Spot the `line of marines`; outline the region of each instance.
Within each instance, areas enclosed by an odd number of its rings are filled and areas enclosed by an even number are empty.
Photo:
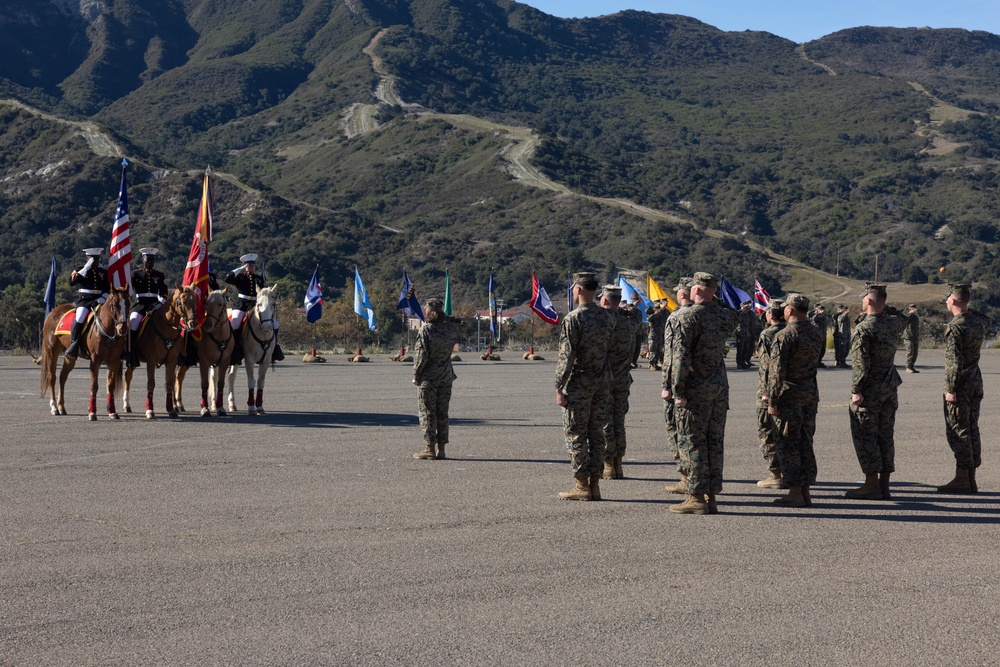
[[[154,247],[144,247],[139,250],[142,266],[131,271],[131,278],[134,300],[129,317],[130,338],[128,348],[127,365],[134,368],[140,364],[136,338],[143,318],[161,307],[167,300],[169,287],[164,273],[154,267],[160,250]],[[88,258],[84,265],[72,271],[69,284],[74,288],[76,312],[71,330],[71,342],[65,353],[66,357],[77,358],[82,333],[90,313],[107,299],[111,288],[107,269],[102,265],[101,258],[104,248],[96,247],[83,250]],[[240,256],[242,266],[229,272],[223,281],[235,287],[237,294],[232,307],[231,324],[234,332],[239,332],[248,312],[255,307],[258,289],[265,286],[262,276],[255,271],[257,256],[254,252]],[[237,334],[232,363],[237,365],[242,362],[241,337]],[[209,270],[208,285],[211,290],[221,289],[216,276]],[[281,361],[284,357],[276,338],[272,361]],[[273,322],[275,337],[280,327],[276,318]]]
[[[742,326],[751,327],[747,305],[732,310],[716,297],[719,281],[715,276],[700,271],[690,278],[682,278],[676,289],[678,307],[663,320],[663,353],[649,362],[661,364],[667,440],[680,480],[664,488],[669,493],[684,494],[685,500],[668,508],[673,514],[717,514],[717,495],[722,492],[725,426],[730,396],[725,360],[727,340]],[[581,272],[573,275],[572,293],[576,308],[563,320],[556,376],[556,404],[562,407],[564,434],[575,482],[560,498],[587,501],[601,499],[600,480],[623,479],[622,461],[626,450],[625,424],[635,351],[642,341],[640,320],[619,307],[621,292],[617,286],[605,286],[597,303],[598,283],[593,273]],[[771,300],[764,315],[766,326],[756,338],[755,351],[759,361],[756,407],[760,448],[769,472],[757,486],[788,491],[773,502],[782,507],[810,507],[818,470],[813,443],[819,399],[817,376],[826,347],[827,317],[821,304],[811,311],[808,297],[791,293],[783,300]],[[849,414],[853,444],[866,481],[845,494],[847,498],[868,500],[891,499],[890,478],[894,470],[894,424],[901,378],[894,365],[897,341],[908,330],[916,336],[916,306],[911,304],[906,313],[887,305],[886,286],[870,283],[862,296],[861,311],[851,332],[850,308],[839,305],[834,320],[834,348],[838,366],[852,368]],[[944,407],[946,437],[957,461],[954,479],[936,488],[945,493],[977,493],[975,471],[982,464],[978,420],[984,387],[978,359],[989,322],[986,317],[969,308],[972,288],[967,284],[952,284],[945,304],[953,317],[946,328]],[[907,372],[915,372],[916,343],[907,343]]]

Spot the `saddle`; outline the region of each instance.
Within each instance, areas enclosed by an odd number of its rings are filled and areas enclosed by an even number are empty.
[[[59,320],[56,325],[54,333],[58,336],[65,335],[71,335],[72,330],[72,326],[75,320],[75,309],[71,309],[64,314]],[[81,336],[85,335],[88,331],[95,315],[97,308],[95,307],[89,314],[85,321]]]

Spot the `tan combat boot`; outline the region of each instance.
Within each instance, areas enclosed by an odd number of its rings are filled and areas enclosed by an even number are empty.
[[[777,489],[782,488],[782,476],[779,470],[770,470],[767,477],[757,482],[757,487],[768,488],[772,488]]]
[[[846,493],[845,497],[852,499],[862,499],[877,500],[882,499],[882,494],[878,479],[880,473],[866,473],[865,483],[857,489],[851,490]]]
[[[588,476],[583,478],[576,478],[574,486],[571,490],[558,493],[559,498],[567,500],[591,501],[591,489]]]
[[[669,484],[664,487],[664,491],[668,493],[687,494],[687,488],[686,484],[687,480],[687,475],[681,471],[679,481],[673,484]]]
[[[615,479],[615,473],[613,459],[609,458],[604,461],[603,476],[604,479]]]
[[[439,442],[437,449],[437,453],[436,457],[438,460],[442,460],[446,459],[445,450],[445,444]]]
[[[434,459],[435,457],[434,447],[426,443],[424,449],[420,452],[413,454],[413,458],[418,459]]]
[[[936,488],[938,492],[949,493],[956,493],[960,494],[973,493],[970,481],[970,474],[968,468],[956,468],[955,478],[946,484]]]
[[[601,501],[601,495],[599,485],[602,476],[600,473],[591,475],[590,479],[589,488],[592,501]]]
[[[718,505],[716,499],[716,494],[707,494],[706,498],[709,512],[709,514],[718,514],[719,512]]]
[[[775,505],[786,507],[806,507],[805,499],[803,495],[801,486],[792,486],[788,488],[788,493],[786,496],[778,498],[773,501]]]
[[[879,485],[883,500],[887,500],[891,499],[890,486],[890,472],[879,472]]]
[[[689,494],[684,502],[670,506],[669,511],[673,513],[686,514],[707,515],[710,511],[709,506],[705,498],[705,494]]]
[[[620,455],[615,457],[613,461],[614,469],[615,479],[624,479],[622,463],[623,456]]]

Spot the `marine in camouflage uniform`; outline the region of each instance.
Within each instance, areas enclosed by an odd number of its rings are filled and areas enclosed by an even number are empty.
[[[751,308],[752,302],[744,301],[741,305],[738,314],[738,327],[736,333],[736,361],[738,369],[747,369],[751,367],[751,360],[754,350],[754,344],[757,339],[756,333],[757,317]]]
[[[608,361],[611,372],[610,394],[607,424],[604,425],[605,453],[603,475],[603,479],[624,479],[622,461],[626,451],[625,417],[629,409],[630,387],[633,381],[631,374],[631,361],[636,342],[636,321],[627,311],[620,309],[621,295],[621,287],[609,285],[603,288],[601,306],[614,316],[614,327],[609,340],[607,351]]]
[[[981,403],[984,395],[982,374],[979,365],[980,353],[989,323],[985,316],[968,308],[971,289],[968,284],[954,284],[946,303],[953,317],[945,328],[945,359],[944,410],[946,438],[956,460],[955,479],[939,487],[937,491],[951,493],[976,493],[978,489],[975,477],[976,470],[981,464],[981,441],[978,423]]]
[[[417,459],[446,459],[445,447],[449,440],[449,407],[455,375],[451,358],[454,347],[458,340],[461,321],[446,316],[443,311],[443,300],[430,298],[425,305],[426,320],[418,332],[414,349],[413,383],[418,387],[419,418],[425,444],[423,450],[413,455]]]
[[[809,315],[809,320],[815,325],[822,335],[823,345],[819,352],[818,363],[818,367],[825,368],[823,361],[826,349],[826,338],[829,324],[828,315],[823,304],[818,304],[814,310]]]
[[[781,488],[782,482],[780,467],[775,451],[775,429],[773,417],[768,414],[767,386],[770,370],[769,366],[772,344],[777,333],[785,327],[784,314],[784,301],[773,299],[768,305],[765,315],[768,325],[759,336],[756,348],[759,365],[758,372],[759,376],[756,400],[756,407],[758,423],[758,436],[762,455],[768,466],[769,473],[767,477],[757,482],[757,486],[764,488]]]
[[[722,489],[725,424],[729,402],[729,387],[724,360],[726,339],[734,332],[737,324],[737,314],[713,299],[719,283],[718,278],[708,273],[699,272],[694,275],[691,295],[693,304],[679,312],[674,333],[674,353],[671,362],[671,387],[669,391],[675,402],[675,414],[681,462],[687,473],[686,485],[688,497],[683,503],[669,507],[671,512],[690,514],[717,513],[715,497]]]
[[[665,326],[665,331],[663,375],[661,395],[664,399],[664,415],[667,433],[667,441],[671,456],[675,463],[680,479],[677,483],[664,486],[664,490],[670,493],[687,494],[687,488],[686,479],[687,473],[681,463],[678,443],[675,413],[675,404],[671,395],[673,358],[674,354],[674,334],[678,317],[681,310],[690,305],[690,290],[693,278],[689,277],[682,277],[675,289],[676,299],[679,307],[670,313]]]
[[[825,341],[818,328],[809,323],[807,317],[809,299],[800,294],[792,294],[786,298],[784,314],[788,324],[774,338],[769,357],[769,368],[766,391],[769,413],[774,419],[776,437],[775,446],[783,480],[789,489],[788,495],[775,500],[775,504],[793,507],[812,506],[808,488],[816,483],[817,467],[813,444],[819,396],[816,375],[819,352]]]
[[[578,307],[566,316],[562,325],[559,357],[556,373],[556,401],[563,409],[563,424],[566,444],[576,482],[572,490],[559,494],[561,498],[572,500],[600,500],[599,481],[602,475],[605,456],[604,427],[608,418],[609,390],[611,379],[611,371],[608,361],[608,345],[615,323],[614,315],[592,301],[598,285],[594,273],[581,272],[574,275],[573,294]]]
[[[653,313],[648,316],[649,333],[648,344],[649,370],[660,370],[664,359],[664,329],[666,321],[670,315],[670,311],[659,302],[655,308]]]
[[[849,409],[852,437],[860,465],[866,477],[864,485],[858,489],[847,492],[848,499],[889,499],[889,478],[894,469],[894,424],[898,401],[897,390],[902,381],[894,365],[897,340],[907,321],[900,311],[885,306],[886,292],[884,285],[871,284],[867,287],[862,303],[863,319],[857,324],[852,337],[852,396]]]
[[[920,319],[917,311],[916,304],[909,304],[906,317],[906,325],[903,335],[906,351],[906,364],[905,368],[907,373],[920,373],[915,367],[915,365],[919,349],[919,339]]]
[[[847,358],[850,352],[851,327],[850,314],[849,308],[845,305],[839,305],[834,321],[834,331],[833,336],[836,366],[844,368],[848,367]]]

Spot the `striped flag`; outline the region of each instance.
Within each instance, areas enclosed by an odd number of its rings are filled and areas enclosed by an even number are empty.
[[[548,323],[555,325],[559,324],[560,318],[544,288],[540,283],[534,273],[532,273],[532,297],[528,307],[543,320]]]
[[[204,304],[210,290],[208,285],[209,279],[209,266],[208,243],[212,240],[213,218],[212,208],[213,204],[213,191],[210,180],[210,173],[206,171],[203,182],[203,191],[197,219],[196,227],[182,281],[182,286],[193,286],[197,299],[197,318],[199,330],[203,323],[205,315]]]
[[[126,176],[127,160],[123,159],[120,190],[113,228],[109,252],[110,256],[108,270],[108,277],[112,287],[120,289],[125,288],[131,289],[131,269],[132,255],[130,239],[130,225]]]
[[[754,312],[759,314],[765,312],[771,299],[768,293],[764,288],[759,281],[755,279],[754,294]]]

